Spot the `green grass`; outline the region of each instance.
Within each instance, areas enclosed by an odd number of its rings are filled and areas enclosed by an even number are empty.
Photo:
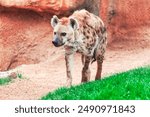
[[[10,77],[6,77],[4,78],[0,78],[0,85],[6,85],[12,81],[12,78]],[[25,78],[22,76],[22,74],[17,73],[17,78],[21,79]]]
[[[115,74],[111,76],[105,78],[105,79],[97,81],[94,81],[82,84],[77,86],[73,86],[70,88],[60,88],[53,92],[48,94],[40,99],[45,100],[150,100],[150,66],[146,67],[136,69],[121,73]]]
[[[19,74],[18,72],[17,76],[18,78],[23,79],[23,78],[22,74]]]
[[[1,78],[0,81],[0,85],[4,85],[8,84],[11,80],[12,79],[8,77],[6,78]]]

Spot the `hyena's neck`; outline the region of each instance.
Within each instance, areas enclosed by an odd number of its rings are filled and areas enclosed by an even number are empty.
[[[81,50],[82,46],[82,38],[79,31],[77,29],[75,32],[74,30],[74,34],[71,40],[70,38],[69,41],[66,42],[65,46],[64,46],[67,53],[71,53],[75,52],[79,50]]]

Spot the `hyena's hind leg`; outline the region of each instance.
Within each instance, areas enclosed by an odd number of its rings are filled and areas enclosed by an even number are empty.
[[[82,82],[88,82],[90,79],[91,72],[90,71],[89,66],[91,59],[91,57],[84,56],[84,61],[85,59],[84,64],[82,71]]]
[[[97,58],[97,71],[96,75],[95,80],[97,80],[101,79],[102,70],[102,66],[104,57],[103,55],[98,55]]]
[[[105,50],[106,50],[107,40],[107,35],[105,27],[104,27],[102,31],[103,35],[103,38],[102,36],[101,41],[98,46],[96,52],[97,67],[97,71],[96,75],[95,80],[101,79],[102,70],[102,66],[104,58]]]

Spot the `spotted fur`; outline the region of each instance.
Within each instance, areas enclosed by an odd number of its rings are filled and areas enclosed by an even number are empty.
[[[59,46],[63,45],[65,49],[66,70],[67,74],[67,85],[69,85],[69,87],[72,83],[71,62],[71,56],[76,52],[81,53],[82,57],[83,68],[82,71],[82,82],[86,82],[90,80],[90,71],[89,66],[90,62],[98,61],[97,62],[97,71],[95,79],[97,79],[96,80],[101,78],[102,66],[104,55],[106,49],[107,41],[107,36],[106,29],[102,20],[97,16],[85,10],[77,10],[79,11],[75,11],[70,17],[66,17],[59,19],[58,20],[57,16],[54,16],[51,21],[51,24],[54,29],[54,35],[53,44],[58,47]]]

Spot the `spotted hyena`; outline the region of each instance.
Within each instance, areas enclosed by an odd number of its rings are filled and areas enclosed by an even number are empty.
[[[63,46],[64,46],[65,50],[66,71],[67,73],[67,85],[71,86],[72,82],[72,76],[71,65],[72,57],[75,52],[81,53],[82,57],[83,68],[82,71],[82,82],[86,82],[90,80],[90,73],[89,64],[95,61],[97,61],[97,71],[95,79],[97,79],[95,80],[101,79],[102,66],[105,50],[106,49],[107,37],[106,29],[102,20],[97,16],[85,10],[78,10],[73,13],[70,17],[64,17],[60,19],[59,20],[57,16],[53,16],[51,20],[51,24],[54,29],[53,33],[54,33],[52,42],[56,47]]]

